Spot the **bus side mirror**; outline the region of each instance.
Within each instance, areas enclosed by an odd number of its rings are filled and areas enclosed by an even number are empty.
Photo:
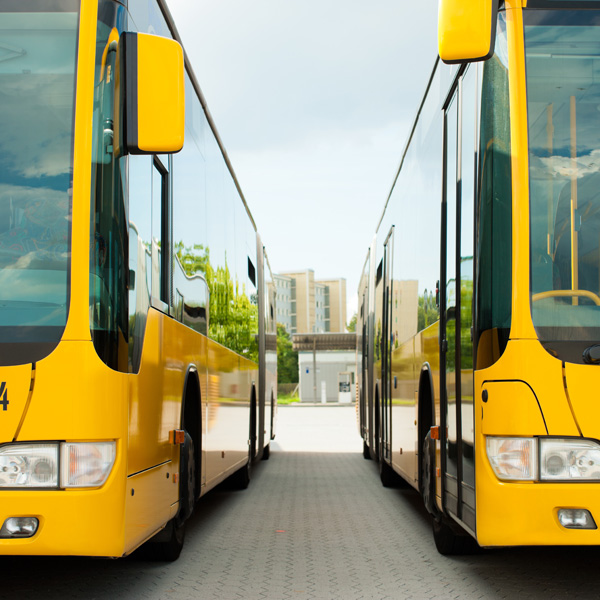
[[[115,155],[136,154],[175,153],[183,147],[185,122],[184,61],[182,47],[177,41],[154,35],[126,32],[120,36],[117,53],[117,65],[115,99],[115,107],[118,112],[115,116]]]
[[[498,0],[440,0],[438,18],[438,47],[440,58],[447,64],[470,62],[485,60],[491,57],[494,51]]]

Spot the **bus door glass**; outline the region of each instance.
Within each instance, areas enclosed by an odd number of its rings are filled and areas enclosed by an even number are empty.
[[[445,215],[445,269],[442,301],[444,310],[442,348],[444,386],[442,398],[446,430],[444,455],[445,493],[444,503],[447,509],[474,526],[474,515],[473,390],[473,278],[475,149],[477,68],[471,67],[459,79],[457,88],[446,110],[445,118],[446,136],[445,154],[446,158]]]
[[[460,190],[456,175],[459,165],[458,142],[458,113],[459,101],[457,91],[447,107],[445,117],[445,231],[441,231],[446,240],[441,241],[445,254],[445,271],[442,275],[441,289],[442,295],[442,363],[444,367],[442,393],[442,407],[443,413],[442,429],[446,431],[445,446],[441,451],[445,458],[444,471],[447,506],[452,512],[456,512],[458,493],[457,486],[458,468],[457,457],[458,435],[457,410],[456,325],[457,303],[456,268],[457,261],[456,256],[457,196]]]
[[[461,187],[458,244],[459,249],[460,301],[460,387],[461,461],[461,480],[462,518],[466,521],[467,505],[472,511],[474,524],[475,497],[474,493],[475,479],[474,448],[473,342],[474,338],[473,311],[474,295],[473,291],[474,269],[474,210],[476,167],[476,148],[478,113],[477,105],[478,71],[475,66],[470,66],[461,80],[461,106],[462,110],[461,129]]]
[[[381,382],[382,398],[382,420],[381,424],[382,436],[382,458],[390,459],[391,432],[391,357],[393,345],[391,322],[392,294],[392,266],[394,231],[394,226],[392,226],[384,244],[383,267],[383,279],[382,350],[382,378]]]

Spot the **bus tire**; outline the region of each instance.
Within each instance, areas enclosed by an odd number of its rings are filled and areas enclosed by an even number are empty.
[[[192,514],[195,506],[196,474],[196,466],[194,442],[190,435],[186,430],[184,443],[181,448],[180,471],[180,506],[176,517],[170,520],[162,531],[152,538],[149,550],[152,558],[161,561],[172,562],[178,559],[183,548],[185,537],[185,522]]]
[[[158,561],[172,562],[178,559],[181,553],[184,544],[185,536],[185,524],[180,522],[176,516],[168,522],[164,529],[155,536],[150,542],[149,553],[151,558]]]
[[[263,449],[263,453],[261,459],[264,460],[269,460],[270,456],[270,444],[267,444]]]
[[[246,489],[249,485],[251,478],[251,469],[252,461],[250,457],[250,450],[248,459],[244,466],[239,469],[231,475],[228,482],[231,489],[240,490]]]
[[[182,475],[180,481],[180,506],[179,513],[177,518],[183,523],[192,515],[195,505],[196,495],[196,466],[195,447],[193,439],[189,433],[185,430],[185,439],[181,454],[182,462]]]
[[[398,485],[399,476],[395,473],[392,467],[387,463],[385,461],[383,457],[383,453],[381,453],[380,456],[379,466],[380,478],[382,485],[387,488],[397,487]]]
[[[371,460],[372,459],[370,450],[366,442],[366,441],[363,440],[363,450],[362,454],[364,459],[369,460]]]
[[[448,520],[441,515],[433,518],[433,536],[436,547],[439,553],[445,556],[465,555],[478,553],[480,548],[475,539],[465,532],[460,532],[456,531],[457,526],[450,524]]]

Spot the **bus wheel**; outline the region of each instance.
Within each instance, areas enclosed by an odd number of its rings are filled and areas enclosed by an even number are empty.
[[[188,519],[192,514],[195,506],[196,494],[196,471],[195,448],[193,439],[190,434],[186,431],[184,445],[182,449],[182,466],[181,470],[182,474],[180,486],[180,506],[178,518],[182,523]]]
[[[150,541],[150,546],[149,551],[153,560],[172,562],[178,559],[183,548],[185,536],[185,523],[179,523],[177,517],[168,522],[165,528]]]
[[[177,560],[183,548],[185,536],[185,522],[193,512],[195,504],[196,476],[196,467],[194,443],[190,435],[186,430],[184,443],[181,450],[180,473],[180,506],[177,516],[167,523],[166,527],[150,541],[150,553],[155,560],[171,562]]]
[[[475,554],[481,550],[475,539],[465,532],[457,532],[454,525],[450,524],[442,515],[433,518],[433,534],[436,547],[439,553],[446,556]]]
[[[252,464],[251,453],[252,451],[250,447],[249,448],[248,459],[244,466],[234,473],[230,477],[228,481],[228,486],[232,489],[239,490],[246,489],[250,483],[251,477],[251,470]]]
[[[363,440],[363,458],[367,460],[371,460],[372,459],[371,455],[370,450],[366,442],[366,441]]]
[[[264,460],[269,460],[270,456],[270,443],[263,448],[263,453],[261,459]]]
[[[384,487],[394,487],[398,486],[398,482],[399,476],[395,473],[390,465],[386,463],[383,457],[383,453],[380,453],[379,469],[381,482]]]

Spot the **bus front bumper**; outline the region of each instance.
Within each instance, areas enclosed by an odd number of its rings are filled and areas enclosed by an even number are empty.
[[[125,486],[113,480],[113,485],[107,485],[99,489],[42,491],[30,490],[0,490],[0,528],[9,518],[22,517],[32,517],[38,521],[37,531],[30,537],[0,539],[0,555],[68,555],[118,557],[124,554],[124,504]],[[115,487],[123,487],[120,491]]]
[[[600,545],[600,483],[545,483],[529,482],[525,483],[505,482],[498,480],[489,467],[480,471],[477,483],[477,540],[482,547],[533,545]],[[588,511],[594,522],[577,519],[568,527],[559,521],[559,511],[579,511],[563,513],[579,516],[582,511]]]

